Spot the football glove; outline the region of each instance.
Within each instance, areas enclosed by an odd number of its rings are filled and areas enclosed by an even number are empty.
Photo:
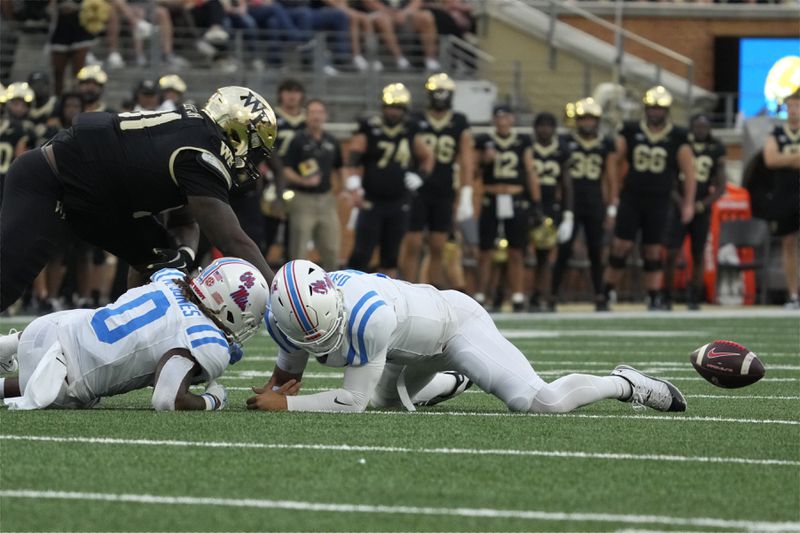
[[[406,187],[409,191],[414,192],[418,190],[424,183],[423,178],[419,176],[419,174],[413,172],[407,171],[404,177],[404,182]]]
[[[188,251],[187,247],[182,247],[178,250],[163,248],[153,248],[154,257],[153,262],[146,265],[147,272],[155,272],[162,269],[170,268],[188,271],[191,267],[194,261],[192,254]]]
[[[235,342],[230,344],[229,349],[229,363],[234,364],[241,360],[243,356],[243,349],[241,344]]]
[[[574,226],[574,219],[572,211],[564,211],[561,222],[559,225],[557,232],[557,241],[560,245],[566,242],[571,238],[573,232]]]
[[[208,382],[205,392],[202,396],[206,402],[206,410],[221,410],[225,408],[227,404],[227,393],[224,387],[213,380]]]
[[[458,222],[462,222],[473,217],[474,213],[472,200],[473,188],[469,185],[462,187],[460,191],[459,202],[456,213],[456,219]]]

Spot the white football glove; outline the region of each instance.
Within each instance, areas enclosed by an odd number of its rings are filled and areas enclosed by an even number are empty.
[[[573,232],[574,226],[573,213],[570,211],[565,211],[562,216],[562,221],[559,226],[557,232],[557,242],[560,244],[567,242],[571,237]]]
[[[418,174],[413,172],[407,171],[405,174],[404,179],[405,185],[408,190],[414,192],[418,190],[424,183],[424,181]]]
[[[205,390],[204,397],[207,395],[212,396],[216,404],[215,406],[212,406],[212,410],[221,410],[225,408],[227,404],[227,393],[224,387],[213,380],[208,382]]]
[[[353,174],[347,177],[345,181],[345,189],[351,192],[361,189],[362,184],[362,180],[361,176]]]
[[[465,186],[460,189],[459,201],[456,213],[456,219],[459,223],[472,218],[474,214],[472,197],[473,193],[473,189],[472,186]]]

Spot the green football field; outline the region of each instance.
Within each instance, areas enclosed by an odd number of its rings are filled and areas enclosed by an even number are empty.
[[[570,372],[605,374],[621,362],[670,380],[687,395],[688,411],[675,414],[633,410],[629,404],[608,400],[566,415],[511,415],[499,400],[473,389],[451,401],[417,413],[388,411],[359,414],[271,414],[244,410],[250,386],[263,384],[271,373],[277,350],[264,335],[248,344],[245,357],[221,378],[229,393],[229,407],[225,412],[159,413],[151,412],[149,389],[105,400],[97,409],[79,412],[0,412],[0,530],[5,531],[699,531],[800,531],[800,314],[703,312],[697,314],[509,316],[497,317],[497,323],[548,381]],[[738,341],[758,354],[767,368],[766,378],[749,387],[735,390],[716,388],[697,375],[687,360],[691,350],[717,337]],[[340,386],[342,372],[311,363],[303,383],[306,392]],[[4,331],[15,323],[0,322]]]

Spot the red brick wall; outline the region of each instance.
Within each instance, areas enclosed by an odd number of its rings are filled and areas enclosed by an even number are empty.
[[[700,86],[713,91],[714,47],[714,38],[718,36],[756,36],[797,37],[800,33],[800,27],[797,20],[719,20],[688,18],[629,18],[624,20],[623,25],[626,29],[690,58],[695,62],[695,83]],[[683,65],[628,39],[625,44],[625,50],[643,59],[660,65],[664,68],[682,76],[686,76],[686,69]],[[614,37],[611,32],[590,21],[577,17],[563,16],[561,20],[610,43],[614,44]]]

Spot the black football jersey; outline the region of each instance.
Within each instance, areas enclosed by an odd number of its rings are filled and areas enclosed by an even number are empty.
[[[709,188],[713,178],[717,173],[719,169],[719,162],[720,158],[725,156],[725,147],[716,139],[712,137],[706,142],[696,142],[690,133],[688,139],[694,155],[694,161],[696,181],[696,193],[695,198],[700,199],[705,198],[709,193]],[[684,174],[680,173],[679,178],[682,183],[684,179]]]
[[[31,147],[33,133],[27,121],[4,119],[0,121],[0,177],[4,177],[15,157],[15,152],[17,144],[23,139],[27,139],[27,147]]]
[[[602,184],[601,180],[608,156],[616,150],[614,140],[609,137],[597,137],[590,139],[586,139],[573,132],[565,137],[564,141],[569,155],[567,165],[572,182],[574,202],[577,210],[578,206],[595,206],[603,203],[602,192]]]
[[[475,145],[478,150],[483,151],[493,147],[497,153],[493,162],[486,164],[481,162],[482,180],[485,185],[498,184],[520,185],[527,188],[527,178],[524,157],[525,151],[531,149],[531,138],[527,135],[513,133],[507,137],[503,138],[493,133],[479,135],[475,141]]]
[[[800,189],[800,171],[794,168],[779,168],[774,171],[776,187],[776,195],[791,197],[796,201],[798,192]],[[775,138],[778,146],[779,152],[785,154],[793,153],[795,154],[800,153],[800,130],[792,132],[787,125],[779,125],[774,128],[772,134]]]
[[[539,143],[534,140],[532,147],[532,153],[534,161],[534,167],[539,178],[541,193],[541,200],[543,207],[547,210],[557,204],[559,196],[558,193],[562,183],[562,170],[567,158],[567,154],[565,147],[557,136],[554,136],[550,144],[545,146]]]
[[[191,104],[184,104],[176,110],[149,114],[132,113],[113,114],[94,112],[78,114],[72,128],[59,133],[52,142],[59,173],[65,192],[64,208],[92,213],[105,209],[129,211],[134,218],[159,213],[185,205],[187,196],[210,196],[227,202],[229,190],[237,176],[234,166],[234,156],[220,129],[213,121]]]
[[[28,114],[28,118],[33,124],[33,130],[36,136],[35,145],[41,145],[46,140],[54,135],[57,130],[48,127],[47,123],[53,114],[57,98],[53,96],[40,107],[32,106]]]
[[[275,108],[277,128],[277,136],[274,145],[274,150],[277,155],[282,158],[284,157],[292,140],[297,132],[306,128],[306,116],[304,111],[298,115],[294,116],[288,114],[279,107]]]
[[[360,121],[357,133],[364,134],[367,139],[367,147],[363,160],[364,172],[362,185],[367,199],[383,199],[387,200],[402,198],[406,193],[404,178],[405,172],[416,167],[416,162],[413,152],[413,146],[417,125],[414,121],[408,120],[392,127],[385,125],[381,117],[377,116],[369,119]]]
[[[660,132],[652,133],[644,122],[631,122],[624,125],[620,135],[625,138],[627,146],[627,160],[629,167],[623,186],[624,191],[646,196],[668,196],[672,190],[678,173],[677,153],[680,147],[687,142],[687,135],[685,130],[669,123]]]
[[[459,155],[462,134],[470,128],[466,116],[460,113],[451,111],[438,120],[428,112],[419,118],[419,134],[434,155],[435,165],[430,178],[424,187],[424,190],[436,193],[448,193],[453,191],[455,185],[454,180],[454,169]]]

